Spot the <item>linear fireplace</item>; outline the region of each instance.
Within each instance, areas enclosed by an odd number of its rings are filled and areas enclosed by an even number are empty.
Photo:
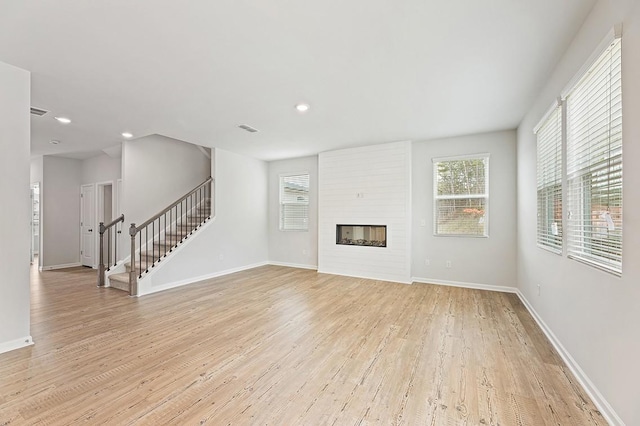
[[[341,245],[370,246],[369,247],[387,247],[386,236],[386,225],[364,225],[338,224],[336,227],[336,244]]]

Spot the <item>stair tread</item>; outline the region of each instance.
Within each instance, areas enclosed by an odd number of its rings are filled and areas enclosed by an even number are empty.
[[[147,269],[151,268],[155,262],[169,254],[171,249],[179,244],[190,235],[196,229],[211,218],[211,209],[207,207],[202,211],[202,215],[198,217],[189,216],[184,222],[172,225],[171,229],[165,232],[160,241],[150,244],[148,250],[144,250],[135,255],[135,264],[137,273],[140,273],[141,267],[139,259],[142,258],[143,273]],[[125,263],[125,268],[127,272],[112,274],[108,278],[116,283],[122,283],[126,284],[126,288],[120,288],[128,292],[129,274],[131,270],[131,261]]]
[[[167,234],[166,236],[162,238],[162,242],[158,243],[156,240],[155,244],[156,246],[160,245],[171,246],[176,245],[179,240],[176,235],[172,234]]]
[[[124,272],[126,273],[120,273],[112,274],[108,277],[110,281],[114,281],[123,282],[128,284],[129,280],[129,273]]]
[[[110,287],[129,292],[129,273],[117,273],[115,274],[110,274],[109,279]]]
[[[125,268],[127,269],[127,274],[130,270],[131,264],[130,262],[126,262],[125,264]],[[136,261],[135,266],[136,264],[136,270],[139,271],[140,269],[140,263]],[[153,264],[150,262],[148,262],[148,266],[150,266]],[[144,261],[143,263],[146,267],[146,263]]]
[[[142,269],[143,273],[146,270],[151,268],[154,264],[154,262],[149,261],[148,263],[143,261],[142,264],[143,267],[140,266],[139,262],[136,261],[136,271],[139,273],[141,269]],[[131,270],[131,266],[130,262],[125,262],[125,267],[127,271],[127,275]]]
[[[199,225],[203,223],[205,221],[203,220],[201,221],[192,221],[179,223],[174,225],[173,227],[194,227]]]
[[[167,234],[167,235],[173,239],[176,239],[177,241],[181,241],[184,236],[188,235],[189,232],[187,231],[181,231],[179,232],[175,230],[171,231]]]
[[[145,251],[142,251],[140,254],[144,257],[160,257],[162,256],[170,250],[166,249],[163,251],[164,250],[159,250],[157,244],[154,251],[154,249],[150,249]],[[169,248],[173,247],[173,245],[168,245],[170,246],[166,246]]]

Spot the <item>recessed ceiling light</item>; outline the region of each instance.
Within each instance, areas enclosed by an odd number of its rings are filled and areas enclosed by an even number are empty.
[[[71,119],[64,117],[55,117],[56,120],[63,124],[67,124],[71,123]]]
[[[310,107],[308,104],[300,103],[301,104],[297,104],[295,107],[297,111],[303,113],[308,111]]]
[[[122,135],[124,138],[129,138],[133,137],[133,134],[129,132],[123,132]]]
[[[50,144],[55,145],[61,144],[60,143],[60,141],[58,140],[52,140],[51,139]]]

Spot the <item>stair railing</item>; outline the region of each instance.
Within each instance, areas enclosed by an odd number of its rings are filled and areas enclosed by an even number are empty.
[[[211,218],[212,209],[211,204],[212,185],[213,179],[210,177],[176,201],[140,225],[130,224],[129,233],[131,240],[131,257],[129,277],[130,296],[138,295],[138,280],[172,251],[198,228]]]
[[[124,214],[121,215],[106,225],[102,222],[99,223],[99,258],[98,281],[98,286],[101,287],[105,285],[105,273],[111,269],[109,268],[116,266],[118,260],[117,255],[117,250],[119,243],[119,235],[121,234],[121,230],[116,225],[124,221]],[[107,267],[105,268],[104,258],[105,246],[104,234],[107,233],[107,246],[106,250],[107,256]]]

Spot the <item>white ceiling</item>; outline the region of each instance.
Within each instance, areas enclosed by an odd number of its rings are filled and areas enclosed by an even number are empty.
[[[417,140],[515,128],[596,0],[325,0],[321,1],[289,0],[253,1],[246,0],[190,1],[160,0],[66,0],[46,1],[4,0],[0,4],[0,60],[32,71],[32,105],[52,111],[45,116],[32,118],[32,155],[72,152],[79,159],[120,143],[123,130],[138,137],[155,133],[206,146],[217,147],[267,160],[301,156],[344,147],[400,140]],[[301,101],[311,105],[310,112],[298,114],[293,106]],[[53,120],[54,115],[69,116],[73,123],[65,127]],[[253,135],[237,128],[241,123],[261,130]],[[52,138],[63,142],[57,145],[48,144]]]

